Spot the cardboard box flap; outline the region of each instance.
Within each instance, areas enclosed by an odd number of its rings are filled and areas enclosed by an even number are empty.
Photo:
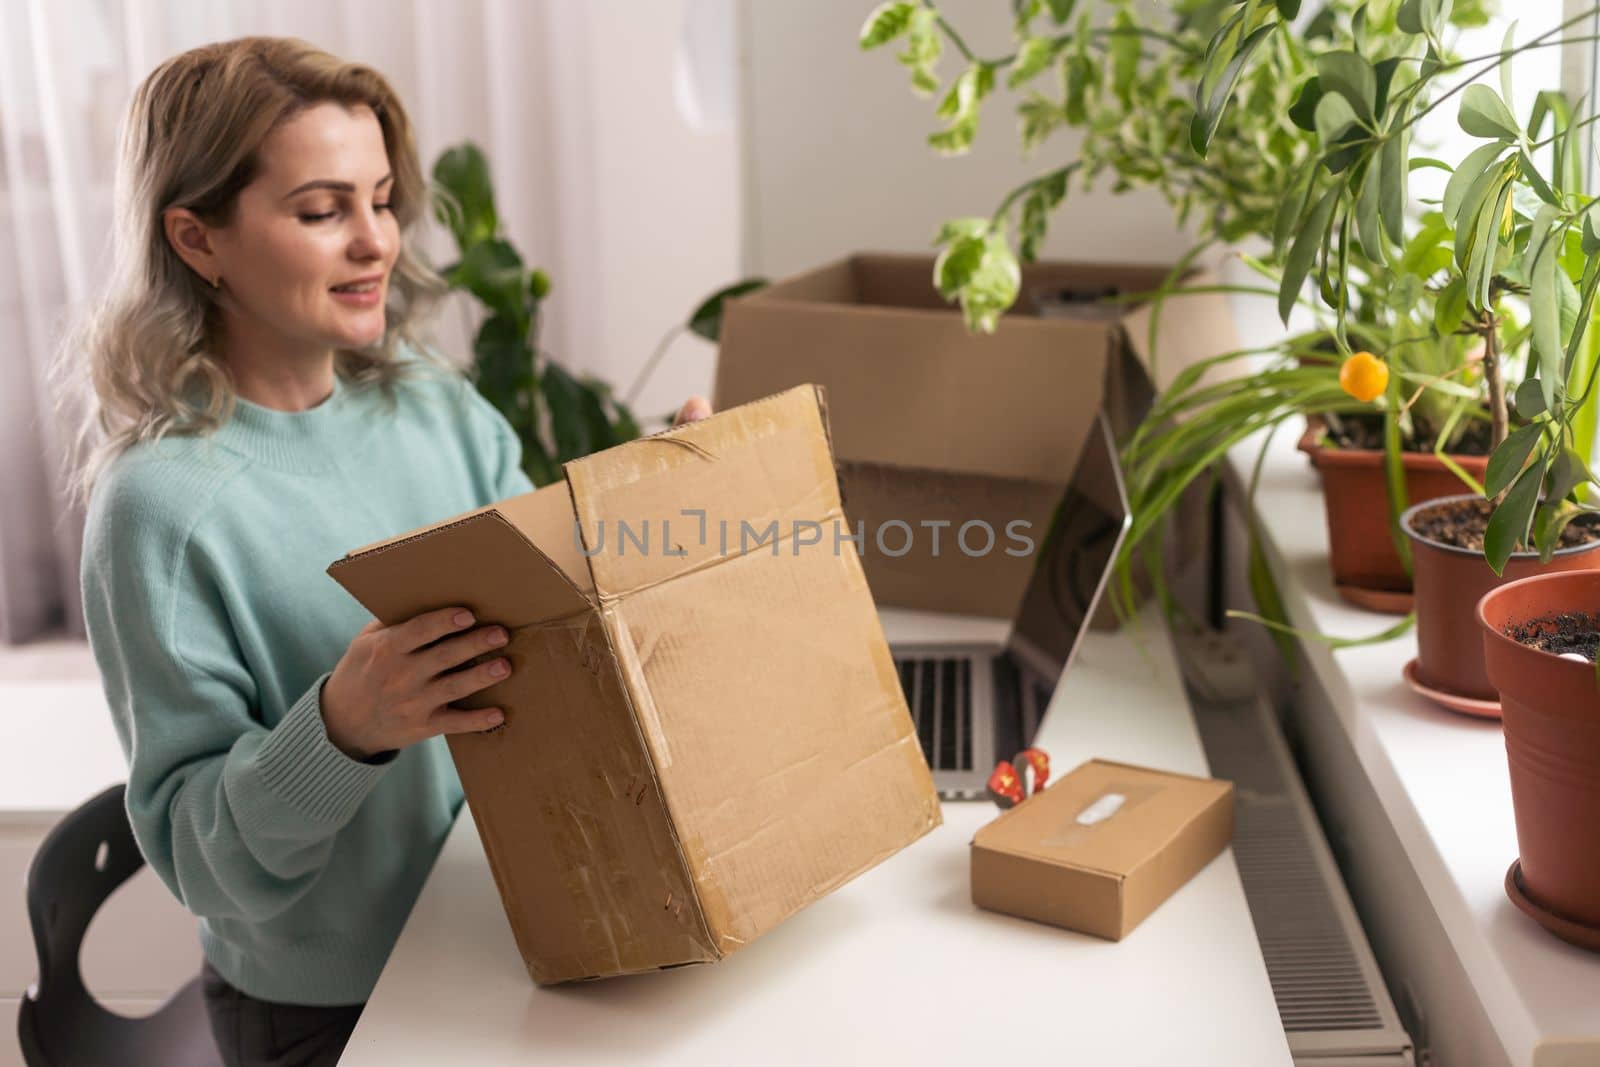
[[[978,359],[959,312],[845,305],[835,309],[837,316],[819,316],[804,302],[774,297],[733,303],[725,320],[717,383],[719,406],[730,398],[764,395],[808,381],[823,382],[829,391],[829,417],[835,453],[842,461],[1059,483],[1068,479],[1087,423],[1099,407],[1111,341],[1104,323],[1050,322],[1027,316],[1004,316],[993,338],[977,338]],[[1063,358],[1064,337],[1080,334],[1072,359]],[[782,355],[772,353],[772,337],[784,338]],[[849,330],[839,329],[840,316],[849,319]]]
[[[492,508],[518,529],[526,539],[554,563],[573,585],[589,599],[594,600],[592,577],[579,538],[570,489],[564,480],[499,502]]]
[[[564,623],[519,630],[506,650],[518,669],[503,682],[461,703],[468,706],[496,705],[508,709],[505,725],[489,732],[451,735],[449,743],[514,933],[536,981],[545,984],[603,973],[628,973],[655,969],[663,964],[715,959],[719,955],[707,929],[647,753],[597,611]]]
[[[1199,811],[1228,797],[1231,787],[1225,782],[1154,771],[1109,761],[1093,760],[977,832],[973,841],[978,847],[1026,855],[1054,863],[1125,878],[1181,832]],[[1077,819],[1091,803],[1111,792],[1125,797],[1120,809],[1106,820],[1083,826]]]
[[[604,602],[745,553],[791,551],[797,536],[814,545],[833,533],[833,520],[841,515],[839,495],[818,389],[807,385],[569,463],[565,467],[594,588]]]
[[[674,817],[706,922],[721,952],[730,952],[939,824],[939,805],[897,674],[854,551],[820,544],[797,552],[749,552],[631,594],[603,612],[667,804]]]
[[[1202,360],[1238,350],[1240,343],[1227,294],[1203,291],[1220,283],[1218,277],[1209,271],[1197,271],[1185,277],[1181,288],[1191,291],[1172,295],[1164,302],[1159,320],[1155,348],[1151,350],[1149,328],[1156,309],[1153,304],[1145,303],[1133,308],[1123,321],[1127,342],[1160,390],[1165,390],[1182,370]]]
[[[352,553],[328,567],[328,573],[380,620],[391,625],[428,611],[462,604],[482,619],[513,628],[570,617],[594,608],[588,597],[496,507],[415,534]]]

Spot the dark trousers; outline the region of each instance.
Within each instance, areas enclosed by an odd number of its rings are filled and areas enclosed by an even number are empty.
[[[202,987],[211,1025],[223,1062],[229,1067],[332,1067],[336,1064],[365,1006],[305,1006],[266,1001],[254,998],[232,986],[204,960],[202,968]]]

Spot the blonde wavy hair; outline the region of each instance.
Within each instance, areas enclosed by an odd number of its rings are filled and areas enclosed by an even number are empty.
[[[164,211],[186,207],[209,224],[226,225],[242,190],[259,172],[262,142],[282,123],[314,104],[367,105],[379,120],[393,176],[391,203],[401,230],[400,250],[391,281],[383,340],[367,349],[338,351],[335,368],[348,382],[389,387],[406,371],[397,351],[404,344],[427,356],[421,324],[446,287],[414,247],[413,228],[430,211],[431,197],[405,109],[387,80],[370,67],[347,62],[293,38],[249,37],[195,48],[165,61],[136,89],[125,120],[116,175],[112,265],[107,288],[62,342],[56,361],[56,377],[64,396],[76,389],[90,393],[71,461],[73,495],[83,500],[102,471],[129,446],[170,434],[205,434],[227,421],[237,397],[227,367],[213,349],[220,311],[215,292],[172,250],[163,228]]]

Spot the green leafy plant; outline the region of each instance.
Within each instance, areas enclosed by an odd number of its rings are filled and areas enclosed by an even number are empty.
[[[1032,259],[1074,180],[1088,189],[1109,177],[1113,192],[1142,187],[1157,190],[1198,238],[1157,293],[1130,296],[1155,301],[1152,349],[1162,300],[1181,298],[1175,284],[1202,254],[1219,246],[1244,246],[1241,259],[1264,278],[1262,286],[1222,286],[1225,291],[1276,296],[1283,315],[1298,306],[1310,310],[1319,328],[1258,349],[1222,353],[1178,376],[1123,451],[1135,524],[1120,561],[1119,604],[1133,606],[1133,571],[1182,495],[1239,443],[1301,415],[1323,418],[1337,435],[1359,420],[1379,423],[1394,516],[1405,506],[1401,451],[1431,451],[1474,485],[1450,454],[1488,436],[1484,367],[1471,336],[1435,329],[1441,293],[1429,280],[1447,263],[1453,233],[1442,211],[1422,211],[1403,197],[1378,199],[1376,219],[1391,240],[1385,248],[1350,240],[1337,249],[1346,285],[1342,296],[1319,304],[1282,279],[1305,274],[1316,260],[1317,243],[1303,238],[1306,211],[1333,211],[1310,196],[1311,177],[1323,154],[1315,137],[1317,99],[1305,88],[1326,70],[1330,85],[1350,79],[1367,109],[1389,111],[1388,95],[1404,84],[1408,56],[1422,53],[1422,44],[1390,31],[1396,14],[1379,3],[1334,0],[1295,27],[1293,5],[1242,5],[1224,0],[1180,0],[1154,25],[1123,0],[1081,10],[1074,3],[1019,0],[1011,6],[1015,52],[992,59],[977,57],[931,3],[885,3],[868,17],[859,42],[868,49],[905,35],[915,43],[901,54],[917,91],[935,92],[940,54],[925,38],[949,40],[967,65],[938,105],[947,126],[928,137],[935,150],[958,153],[971,144],[983,102],[1002,80],[1021,97],[1016,107],[1024,153],[1036,152],[1058,129],[1079,131],[1076,154],[1008,193],[990,216],[953,220],[939,232],[935,283],[948,299],[960,301],[972,329],[989,329],[1017,295],[1010,235],[1016,231],[1021,260]],[[1379,392],[1352,391],[1342,380],[1348,358],[1357,351],[1379,354],[1387,378]],[[1444,29],[1483,24],[1488,13],[1477,3],[1460,3],[1437,17],[1436,54],[1449,62]],[[1369,74],[1330,56],[1364,52],[1375,57]],[[1257,600],[1268,613],[1276,593],[1262,583]],[[1405,99],[1408,109],[1424,106],[1418,88]]]
[[[1514,550],[1531,545],[1548,561],[1573,517],[1600,509],[1586,501],[1596,425],[1596,295],[1600,290],[1600,226],[1594,200],[1585,189],[1580,131],[1600,118],[1555,91],[1540,91],[1524,124],[1511,111],[1511,57],[1575,40],[1567,31],[1594,19],[1600,7],[1570,15],[1560,27],[1518,43],[1513,25],[1498,53],[1465,59],[1447,58],[1440,39],[1450,7],[1448,0],[1407,0],[1393,5],[1368,5],[1365,30],[1347,47],[1318,53],[1314,72],[1297,88],[1316,162],[1294,194],[1288,231],[1296,234],[1279,283],[1280,310],[1288,311],[1315,270],[1315,296],[1334,313],[1338,346],[1346,351],[1353,249],[1391,274],[1412,277],[1437,294],[1432,331],[1437,337],[1468,335],[1480,344],[1493,448],[1483,492],[1496,503],[1485,537],[1486,559],[1500,573]],[[1251,34],[1286,32],[1282,4],[1247,0],[1211,41],[1206,75],[1222,85],[1231,69],[1249,66]],[[1452,101],[1460,128],[1480,143],[1455,164],[1413,154],[1410,139],[1419,118]],[[1451,173],[1432,229],[1412,227],[1404,214],[1408,175],[1417,167],[1438,167]],[[1431,246],[1424,257],[1412,259],[1406,251],[1424,238]],[[1475,79],[1498,72],[1500,90]],[[1523,371],[1510,394],[1506,385],[1519,363]],[[1195,145],[1203,152],[1211,143],[1201,130]],[[1390,59],[1377,59],[1380,34]],[[1525,423],[1512,429],[1513,412]],[[1226,93],[1216,107],[1229,109]]]
[[[545,271],[529,267],[502,234],[486,160],[476,145],[465,143],[445,151],[434,164],[433,180],[439,191],[437,217],[453,236],[460,259],[440,272],[451,288],[471,293],[487,311],[473,341],[473,376],[477,389],[506,417],[521,439],[524,469],[536,486],[560,479],[562,463],[640,436],[640,426],[628,407],[616,399],[608,385],[592,377],[574,375],[538,346],[541,305],[552,284]]]

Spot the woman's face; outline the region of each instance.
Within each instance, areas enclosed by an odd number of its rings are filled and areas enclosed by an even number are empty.
[[[393,182],[380,124],[371,108],[325,103],[309,107],[278,127],[262,145],[258,176],[240,192],[231,222],[206,234],[222,284],[226,340],[278,349],[300,347],[319,355],[331,349],[364,347],[380,341],[385,331],[385,303],[389,277],[400,248],[399,225],[390,206]]]

